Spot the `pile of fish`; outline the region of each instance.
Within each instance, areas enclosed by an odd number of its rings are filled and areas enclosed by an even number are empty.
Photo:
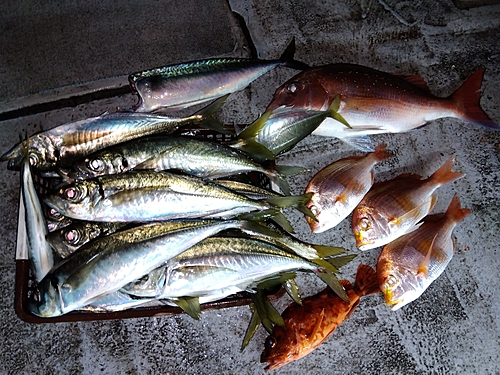
[[[130,86],[140,100],[131,112],[111,113],[66,124],[28,137],[1,157],[10,169],[21,170],[21,197],[24,203],[26,240],[36,288],[30,303],[30,312],[45,318],[83,310],[98,312],[116,311],[142,306],[177,305],[195,318],[200,318],[200,305],[242,292],[249,292],[253,315],[243,342],[244,348],[261,323],[270,334],[260,361],[269,363],[266,369],[274,369],[306,355],[319,345],[354,311],[363,296],[382,291],[388,306],[395,310],[417,299],[444,270],[453,256],[452,229],[470,213],[455,196],[444,215],[429,215],[437,200],[436,188],[460,179],[464,174],[452,171],[454,159],[450,158],[428,178],[408,174],[374,184],[374,166],[393,156],[384,143],[373,148],[369,134],[406,132],[443,117],[454,117],[494,130],[500,129],[478,106],[484,68],[477,71],[449,98],[433,97],[420,77],[395,75],[352,64],[333,64],[311,68],[293,59],[295,46],[293,40],[280,58],[272,61],[244,59],[209,59],[167,66],[130,74]],[[304,70],[278,88],[265,113],[230,141],[210,141],[196,136],[196,127],[230,134],[234,130],[212,117],[228,96],[279,65]],[[351,261],[356,255],[341,255],[345,249],[302,242],[292,235],[293,229],[282,212],[285,207],[302,211],[313,233],[329,230],[352,214],[352,230],[358,248],[363,251],[383,246],[375,271],[367,265],[359,265],[355,285],[336,278],[339,268]],[[303,195],[292,197],[285,177],[307,171],[299,166],[281,166],[274,160],[311,134],[339,138],[366,154],[342,159],[322,168],[310,181]],[[313,273],[329,286],[317,295],[301,299],[294,279],[298,271]],[[266,296],[281,284],[294,301],[280,316]],[[212,100],[216,101],[190,116],[182,118],[170,116],[169,112]],[[265,176],[277,187],[274,191],[251,182],[254,174]],[[52,190],[40,196],[33,174],[51,183]],[[188,125],[190,135],[171,134]]]

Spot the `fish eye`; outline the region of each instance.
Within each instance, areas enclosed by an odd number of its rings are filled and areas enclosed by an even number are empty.
[[[98,159],[92,159],[87,162],[87,165],[90,170],[97,172],[103,171],[104,167],[104,163],[102,160]]]
[[[386,278],[385,283],[389,288],[394,288],[398,283],[398,279],[393,275],[390,275]]]
[[[372,225],[371,224],[370,220],[369,220],[366,218],[362,218],[359,222],[359,228],[364,231],[366,231],[370,229]]]
[[[63,215],[59,212],[53,208],[50,208],[48,213],[51,218],[57,220],[63,217]]]
[[[28,159],[29,157],[29,162],[30,166],[36,166],[39,162],[40,160],[38,155],[33,153],[30,153]]]
[[[67,242],[71,244],[74,244],[78,243],[81,237],[80,232],[74,229],[72,229],[64,233],[64,237]]]
[[[271,349],[275,347],[277,343],[275,338],[272,336],[270,336],[266,339],[265,344],[265,348],[267,349]]]
[[[313,205],[310,207],[309,208],[314,215],[317,216],[319,213],[319,209],[314,205]]]
[[[85,194],[85,190],[75,186],[76,187],[71,187],[67,188],[64,190],[62,192],[63,197],[73,202],[78,202],[84,198]]]
[[[296,92],[298,88],[296,84],[294,83],[293,83],[287,86],[287,92],[290,93],[294,93]]]

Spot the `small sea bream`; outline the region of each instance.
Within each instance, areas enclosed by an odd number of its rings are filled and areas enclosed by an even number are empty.
[[[452,237],[452,233],[456,225],[469,215],[472,210],[461,207],[459,197],[455,195],[444,215],[434,215],[426,217],[422,225],[416,230],[397,239],[384,247],[379,257],[377,265],[377,275],[379,284],[385,298],[386,303],[392,310],[396,310],[410,303],[420,297],[434,280],[438,278],[444,271],[454,255],[454,243]]]
[[[369,153],[363,156],[352,156],[337,161],[321,169],[310,181],[305,190],[306,193],[313,193],[311,199],[306,205],[315,216],[315,218],[305,217],[313,233],[318,233],[323,232],[336,226],[351,213],[360,202],[369,190],[373,184],[374,179],[373,168],[375,164],[394,156],[386,150],[386,145],[383,143],[376,147],[375,152]]]
[[[360,303],[360,298],[367,295],[377,293],[379,289],[375,271],[370,266],[359,264],[354,287],[348,280],[341,280],[349,298],[349,302],[343,301],[329,287],[315,295],[303,299],[302,306],[294,302],[286,308],[282,315],[285,325],[283,326],[275,325],[273,332],[265,341],[265,347],[260,359],[261,363],[267,362],[266,370],[271,370],[279,368],[291,362],[304,357],[310,353],[326,340],[344,320],[348,318]]]
[[[420,176],[412,174],[401,175],[391,180],[375,183],[353,212],[352,223],[352,229],[359,249],[366,250],[385,245],[403,235],[417,229],[420,221],[430,212],[437,200],[436,188],[452,182],[464,176],[461,172],[451,172],[454,165],[454,158],[452,157],[445,162],[437,171],[428,178],[422,180]]]

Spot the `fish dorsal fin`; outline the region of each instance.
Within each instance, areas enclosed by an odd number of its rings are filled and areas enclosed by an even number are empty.
[[[426,277],[428,277],[428,271],[431,255],[435,240],[438,234],[437,232],[433,238],[426,255],[423,261],[419,267],[417,273],[417,274],[422,275]]]
[[[417,87],[427,92],[430,92],[429,88],[427,84],[422,77],[415,75],[401,75],[398,74],[394,75]]]

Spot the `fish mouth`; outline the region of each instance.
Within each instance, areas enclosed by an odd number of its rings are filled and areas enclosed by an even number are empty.
[[[386,305],[393,311],[395,311],[402,307],[404,305],[403,302],[404,302],[403,298],[399,298],[399,299],[392,300],[390,301],[386,301]]]

